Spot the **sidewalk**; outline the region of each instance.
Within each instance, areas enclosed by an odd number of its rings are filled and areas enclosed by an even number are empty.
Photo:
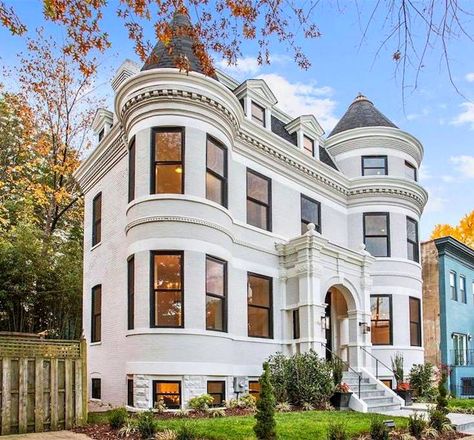
[[[2,440],[65,440],[90,440],[90,438],[84,434],[79,434],[68,431],[59,431],[55,432],[33,433],[28,434],[10,435],[1,437]]]

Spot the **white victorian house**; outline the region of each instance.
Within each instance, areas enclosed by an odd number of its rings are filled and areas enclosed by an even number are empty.
[[[192,50],[192,41],[178,31],[170,43],[175,55],[187,56],[192,69],[186,73],[176,68],[168,49],[159,43],[149,61],[140,69],[128,61],[122,65],[111,84],[115,92],[114,111],[98,110],[94,125],[99,144],[75,174],[85,196],[84,325],[89,347],[88,370],[92,400],[149,409],[161,397],[170,408],[183,406],[191,396],[210,392],[217,404],[246,389],[256,394],[263,361],[276,352],[289,354],[313,349],[323,357],[333,353],[345,360],[352,370],[346,376],[354,391],[351,407],[367,412],[400,405],[401,401],[392,391],[391,357],[398,351],[404,355],[406,369],[423,361],[421,313],[422,286],[417,226],[428,195],[416,180],[423,153],[422,144],[382,115],[366,97],[359,95],[327,138],[313,115],[287,115],[278,108],[276,97],[262,79],[250,79],[240,84],[220,71],[214,77],[206,76]],[[189,25],[189,17],[177,14],[172,22],[175,30]],[[362,390],[357,389],[356,371],[362,376]]]

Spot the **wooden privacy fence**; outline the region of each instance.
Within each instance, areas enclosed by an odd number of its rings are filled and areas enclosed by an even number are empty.
[[[51,340],[22,335],[0,335],[0,435],[51,430],[68,429],[76,425],[84,424],[87,419],[87,392],[86,347],[85,340],[77,341]]]

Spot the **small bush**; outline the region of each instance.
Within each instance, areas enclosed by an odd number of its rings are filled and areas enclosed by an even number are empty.
[[[209,412],[210,416],[214,418],[225,417],[226,415],[225,410],[221,408],[216,408],[218,409],[211,409]]]
[[[446,414],[448,413],[448,402],[447,395],[448,393],[446,387],[447,378],[447,374],[444,370],[441,375],[441,378],[438,385],[438,390],[437,405],[436,409]]]
[[[328,429],[327,436],[327,440],[349,440],[349,435],[347,431],[346,427],[344,423],[338,422],[334,423],[334,422],[329,424]]]
[[[424,429],[426,428],[427,424],[422,415],[415,413],[409,417],[408,424],[408,430],[411,435],[417,439],[421,439],[423,434]]]
[[[143,439],[147,439],[155,434],[157,430],[157,423],[155,419],[153,411],[149,410],[149,411],[139,413],[137,417],[137,429]]]
[[[396,380],[397,386],[404,381],[404,357],[402,353],[397,352],[394,357],[392,357],[391,361],[392,365],[392,369]]]
[[[124,408],[115,408],[108,413],[108,420],[109,424],[112,429],[119,429],[124,425],[126,421],[128,416],[128,411]]]
[[[137,421],[134,419],[128,419],[125,423],[120,429],[118,433],[119,437],[124,437],[126,438],[137,432]]]
[[[276,439],[276,431],[275,410],[276,403],[272,384],[270,378],[270,369],[268,363],[265,362],[263,366],[264,370],[259,380],[261,389],[260,398],[257,404],[257,411],[255,415],[256,423],[254,427],[254,431],[258,440],[272,440]]]
[[[380,417],[375,416],[371,420],[370,431],[370,435],[372,440],[388,440],[389,438],[389,431],[388,427],[384,424],[383,419]]]
[[[312,404],[308,402],[304,402],[302,406],[303,411],[313,411],[315,409],[313,405]]]
[[[194,426],[188,423],[183,423],[178,429],[176,433],[176,440],[195,440],[199,439],[199,437]]]
[[[276,411],[279,412],[289,412],[292,410],[292,406],[287,402],[281,402],[276,405]]]
[[[332,367],[334,385],[338,387],[341,383],[343,378],[343,371],[344,365],[342,360],[336,357],[331,361]]]
[[[423,364],[415,365],[411,368],[409,378],[411,387],[414,391],[416,396],[424,400],[433,400],[436,394],[436,390],[433,386],[434,374],[434,367],[431,363],[427,363]]]
[[[158,432],[155,436],[155,440],[177,440],[177,434],[175,431],[168,429],[165,430],[160,432]]]
[[[159,399],[155,404],[154,409],[155,409],[157,413],[161,414],[165,412],[167,408],[166,404],[165,404],[163,399]]]
[[[204,411],[208,410],[210,405],[212,405],[212,404],[214,400],[212,396],[208,394],[202,394],[202,395],[191,398],[188,402],[188,406],[192,409],[198,411]]]
[[[237,408],[255,410],[256,408],[256,398],[253,396],[249,394],[243,394],[243,395],[238,398],[240,399],[232,399],[225,401],[225,404],[226,408],[233,409]]]
[[[429,425],[433,428],[438,432],[442,432],[443,428],[443,427],[446,423],[450,423],[449,419],[446,416],[444,412],[437,409],[435,409],[429,412]]]

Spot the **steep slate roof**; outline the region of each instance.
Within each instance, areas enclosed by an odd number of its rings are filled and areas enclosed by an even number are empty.
[[[161,41],[158,41],[149,57],[142,68],[142,71],[158,68],[176,68],[175,58],[179,56],[184,56],[188,59],[190,66],[190,70],[200,73],[205,74],[202,67],[201,62],[194,52],[193,47],[194,42],[190,35],[187,35],[185,30],[192,27],[190,19],[188,15],[177,11],[174,15],[170,25],[173,30],[173,36],[170,42],[170,48],[166,47]]]
[[[381,112],[375,108],[374,104],[363,95],[359,93],[359,94],[355,99],[346,112],[331,132],[328,137],[330,137],[338,133],[346,131],[351,129],[365,127],[374,127],[381,126],[399,128],[394,124],[385,116]]]

